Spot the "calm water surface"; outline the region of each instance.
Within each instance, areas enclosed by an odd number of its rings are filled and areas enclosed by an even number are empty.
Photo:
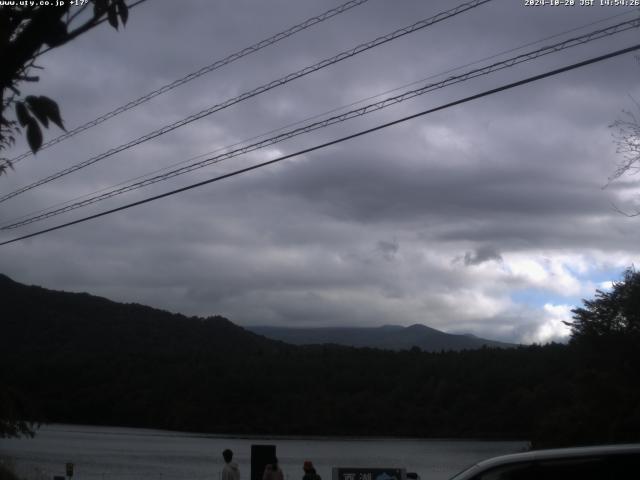
[[[423,480],[445,480],[462,469],[482,459],[497,455],[521,451],[526,447],[523,442],[504,441],[500,442],[444,440],[389,439],[385,438],[361,439],[356,438],[226,437],[154,430],[66,425],[49,425],[41,428],[34,439],[0,439],[0,459],[13,465],[19,474],[33,480],[51,480],[53,475],[64,475],[66,461],[75,463],[74,480],[126,480],[139,479],[162,480],[219,480],[223,463],[220,452],[229,447],[235,452],[234,460],[239,463],[243,480],[250,479],[250,449],[252,444],[275,444],[280,463],[288,480],[301,480],[303,460],[312,460],[323,480],[331,480],[331,467],[385,466],[402,467],[418,473]]]

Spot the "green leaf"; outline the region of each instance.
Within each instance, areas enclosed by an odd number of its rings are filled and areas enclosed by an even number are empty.
[[[128,18],[128,7],[125,2],[124,0],[116,0],[117,11],[123,25],[126,25]]]
[[[25,105],[23,102],[16,102],[15,111],[16,109],[16,115],[20,125],[24,127],[33,118],[29,114]]]
[[[47,120],[50,120],[60,128],[66,131],[61,118],[59,108],[56,102],[45,96],[29,96],[25,99],[31,110],[46,128],[48,124]]]
[[[27,125],[26,131],[26,135],[28,143],[31,149],[34,154],[39,150],[42,144],[43,138],[42,132],[37,122],[32,118],[31,118]]]
[[[108,21],[111,26],[117,30],[118,28],[118,16],[116,6],[116,4],[111,4],[108,8],[107,13],[108,17]]]

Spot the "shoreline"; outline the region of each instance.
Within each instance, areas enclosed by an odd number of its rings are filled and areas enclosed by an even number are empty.
[[[233,433],[210,433],[160,429],[160,428],[103,425],[74,424],[62,423],[43,423],[35,432],[36,438],[39,430],[102,435],[128,435],[158,437],[175,437],[248,440],[276,440],[281,441],[292,440],[296,441],[305,440],[332,441],[405,441],[456,442],[503,442],[514,443],[519,442],[526,443],[531,441],[525,438],[488,436],[468,437],[419,437],[383,435],[319,435],[309,434],[305,435],[293,434],[255,434]],[[126,433],[127,429],[132,433]]]

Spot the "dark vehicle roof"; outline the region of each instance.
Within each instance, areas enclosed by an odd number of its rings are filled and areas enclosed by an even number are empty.
[[[488,470],[494,467],[503,466],[518,463],[546,460],[566,459],[586,457],[615,455],[622,454],[635,454],[640,455],[640,444],[622,444],[618,445],[613,445],[586,447],[564,448],[532,451],[495,457],[480,462],[454,476],[451,480],[462,480],[470,478],[478,473]]]

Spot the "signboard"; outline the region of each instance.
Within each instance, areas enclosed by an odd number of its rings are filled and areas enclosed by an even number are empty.
[[[67,477],[72,477],[74,472],[74,464],[72,463],[66,463],[66,473]]]
[[[340,467],[333,467],[332,480],[406,480],[406,470],[403,468],[397,468],[393,467],[385,468],[376,467],[372,468],[364,468],[360,467],[356,468]]]

